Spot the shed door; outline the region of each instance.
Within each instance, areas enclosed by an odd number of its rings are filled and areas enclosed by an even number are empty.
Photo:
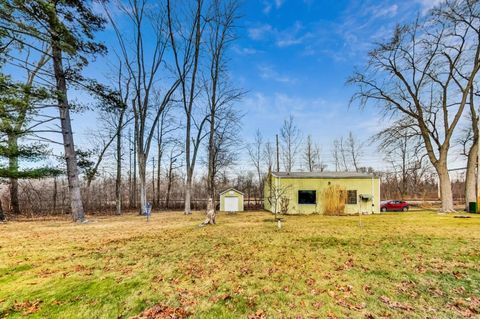
[[[238,211],[238,198],[236,197],[225,197],[225,211],[235,212]]]

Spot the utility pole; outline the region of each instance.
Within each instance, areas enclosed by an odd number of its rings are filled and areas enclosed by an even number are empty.
[[[277,172],[279,172],[280,171],[279,166],[279,145],[278,134],[276,134],[276,160]]]

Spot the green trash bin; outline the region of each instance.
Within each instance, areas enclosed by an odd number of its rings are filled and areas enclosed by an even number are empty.
[[[475,202],[469,202],[469,212],[472,213],[477,213],[477,203]]]

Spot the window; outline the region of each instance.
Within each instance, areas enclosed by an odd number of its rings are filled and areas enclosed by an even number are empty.
[[[299,190],[298,193],[298,204],[316,204],[316,191],[314,190]]]
[[[347,193],[347,204],[357,204],[357,191],[355,190],[348,190]]]

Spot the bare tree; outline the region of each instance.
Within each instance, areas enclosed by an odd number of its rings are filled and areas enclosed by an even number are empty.
[[[321,155],[320,146],[313,142],[311,135],[308,135],[306,140],[304,149],[303,153],[303,157],[304,163],[308,171],[311,172],[318,170],[319,171],[323,171],[325,168],[325,164],[322,163],[321,159]]]
[[[263,137],[259,129],[257,129],[255,135],[253,143],[248,146],[247,149],[250,160],[253,166],[255,167],[258,179],[259,192],[261,192],[263,188],[262,186],[263,178],[263,174],[262,169],[264,156],[261,151],[264,151],[264,147]],[[271,165],[274,163],[272,158],[272,163],[269,164]],[[269,167],[268,165],[267,163],[267,167]]]
[[[461,118],[480,67],[480,37],[479,2],[465,1],[447,1],[423,21],[418,20],[412,25],[397,27],[391,40],[378,46],[369,53],[368,67],[362,72],[357,72],[349,79],[349,83],[357,85],[359,91],[352,97],[363,105],[372,102],[382,107],[390,115],[400,117],[407,117],[412,120],[420,133],[429,159],[439,175],[443,212],[454,211],[452,191],[447,161],[453,135]]]
[[[390,164],[392,171],[392,175],[395,182],[396,188],[402,199],[413,191],[419,186],[418,183],[422,176],[426,165],[424,161],[427,157],[422,145],[420,134],[415,130],[415,126],[410,119],[406,118],[396,122],[373,137],[372,141],[379,141],[379,151],[385,155],[384,160]]]
[[[182,163],[178,160],[180,159],[184,152],[184,148],[182,144],[177,140],[172,140],[170,144],[170,149],[168,153],[168,166],[166,176],[167,174],[167,186],[165,202],[165,208],[169,210],[170,204],[170,196],[172,188],[175,178],[175,171],[182,167]]]
[[[332,154],[332,155],[335,167],[335,171],[337,172],[341,170],[340,168],[341,166],[341,161],[340,156],[341,158],[340,151],[341,153],[339,145],[337,138],[333,141]]]
[[[147,162],[157,123],[171,102],[172,96],[181,82],[179,79],[174,80],[161,92],[160,88],[155,86],[159,83],[161,72],[169,70],[161,67],[165,65],[164,55],[169,45],[168,33],[166,33],[167,23],[165,8],[153,10],[146,0],[136,0],[125,4],[118,2],[118,7],[129,19],[130,34],[133,34],[133,39],[127,38],[120,28],[111,14],[108,7],[104,4],[104,8],[108,18],[114,29],[120,49],[121,57],[132,83],[131,94],[132,98],[131,103],[134,118],[136,157],[138,166],[140,201],[140,214],[144,214],[147,201],[146,194],[146,178]],[[144,36],[144,32],[152,32],[148,39],[149,46],[147,47]]]
[[[475,94],[473,90],[471,90],[469,100],[469,112],[468,116],[470,121],[470,126],[467,130],[462,142],[463,148],[463,153],[467,158],[467,166],[465,184],[465,194],[466,208],[468,211],[469,202],[474,202],[478,201],[476,191],[477,183],[476,173],[478,157],[479,137],[479,129],[478,125],[479,117],[475,105]]]
[[[278,218],[278,213],[287,213],[289,204],[288,198],[288,194],[291,190],[291,185],[282,185],[276,178],[276,182],[273,181],[273,177],[271,171],[269,171],[266,180],[267,185],[266,186],[267,195],[266,199],[267,199],[269,205],[273,211],[276,221]]]
[[[210,5],[209,12],[209,21],[206,26],[206,35],[208,39],[207,47],[208,75],[204,80],[205,86],[205,92],[208,99],[208,121],[209,125],[208,156],[207,189],[209,198],[215,203],[216,194],[215,179],[220,165],[229,165],[228,160],[229,149],[227,146],[229,141],[236,140],[232,137],[237,136],[236,131],[231,128],[238,128],[237,121],[238,117],[233,109],[233,103],[241,98],[242,93],[231,86],[228,76],[227,54],[227,50],[230,44],[235,38],[235,25],[237,18],[238,5],[236,1],[229,1],[213,0]],[[215,205],[212,205],[213,214],[210,214],[210,223],[214,223],[215,217]]]
[[[213,163],[212,168],[213,170],[212,175],[214,179],[212,184],[216,184],[218,172],[233,165],[238,157],[237,146],[239,143],[239,137],[238,133],[240,130],[240,117],[234,109],[232,109],[220,118],[218,118],[217,125],[215,129],[215,135],[214,139],[215,143],[213,149]]]
[[[297,155],[300,148],[301,142],[301,135],[300,131],[296,125],[295,125],[293,116],[290,114],[289,118],[285,119],[282,127],[280,133],[282,144],[282,151],[284,168],[286,172],[291,172],[294,167],[296,160]]]
[[[119,215],[122,213],[122,166],[123,152],[122,148],[123,142],[123,131],[124,127],[127,122],[125,116],[128,109],[128,101],[130,94],[131,77],[129,76],[125,79],[123,79],[122,64],[120,63],[118,75],[118,83],[119,95],[122,100],[122,104],[115,108],[114,117],[116,140],[116,175],[115,192],[116,210],[116,214]]]
[[[359,161],[362,154],[362,144],[356,139],[351,131],[350,130],[346,143],[346,148],[350,158],[352,166],[356,172],[359,172]]]
[[[335,162],[335,168],[337,172],[340,171],[349,171],[349,166],[348,155],[344,139],[345,138],[341,137],[338,139],[334,139],[333,144],[332,155]]]
[[[275,148],[271,142],[269,141],[268,141],[264,143],[264,146],[262,152],[262,157],[264,164],[264,166],[268,169],[273,169],[275,161]]]
[[[186,170],[185,193],[185,214],[191,214],[191,206],[192,186],[194,171],[200,145],[205,136],[205,125],[208,119],[208,115],[204,114],[198,115],[198,108],[195,107],[195,101],[199,94],[200,86],[198,81],[200,62],[200,54],[202,43],[202,36],[205,29],[205,21],[202,17],[204,14],[204,2],[200,0],[195,1],[194,5],[180,8],[178,11],[186,12],[183,16],[180,14],[175,14],[170,0],[167,1],[168,31],[176,70],[180,83],[181,102],[185,115],[185,160]]]

